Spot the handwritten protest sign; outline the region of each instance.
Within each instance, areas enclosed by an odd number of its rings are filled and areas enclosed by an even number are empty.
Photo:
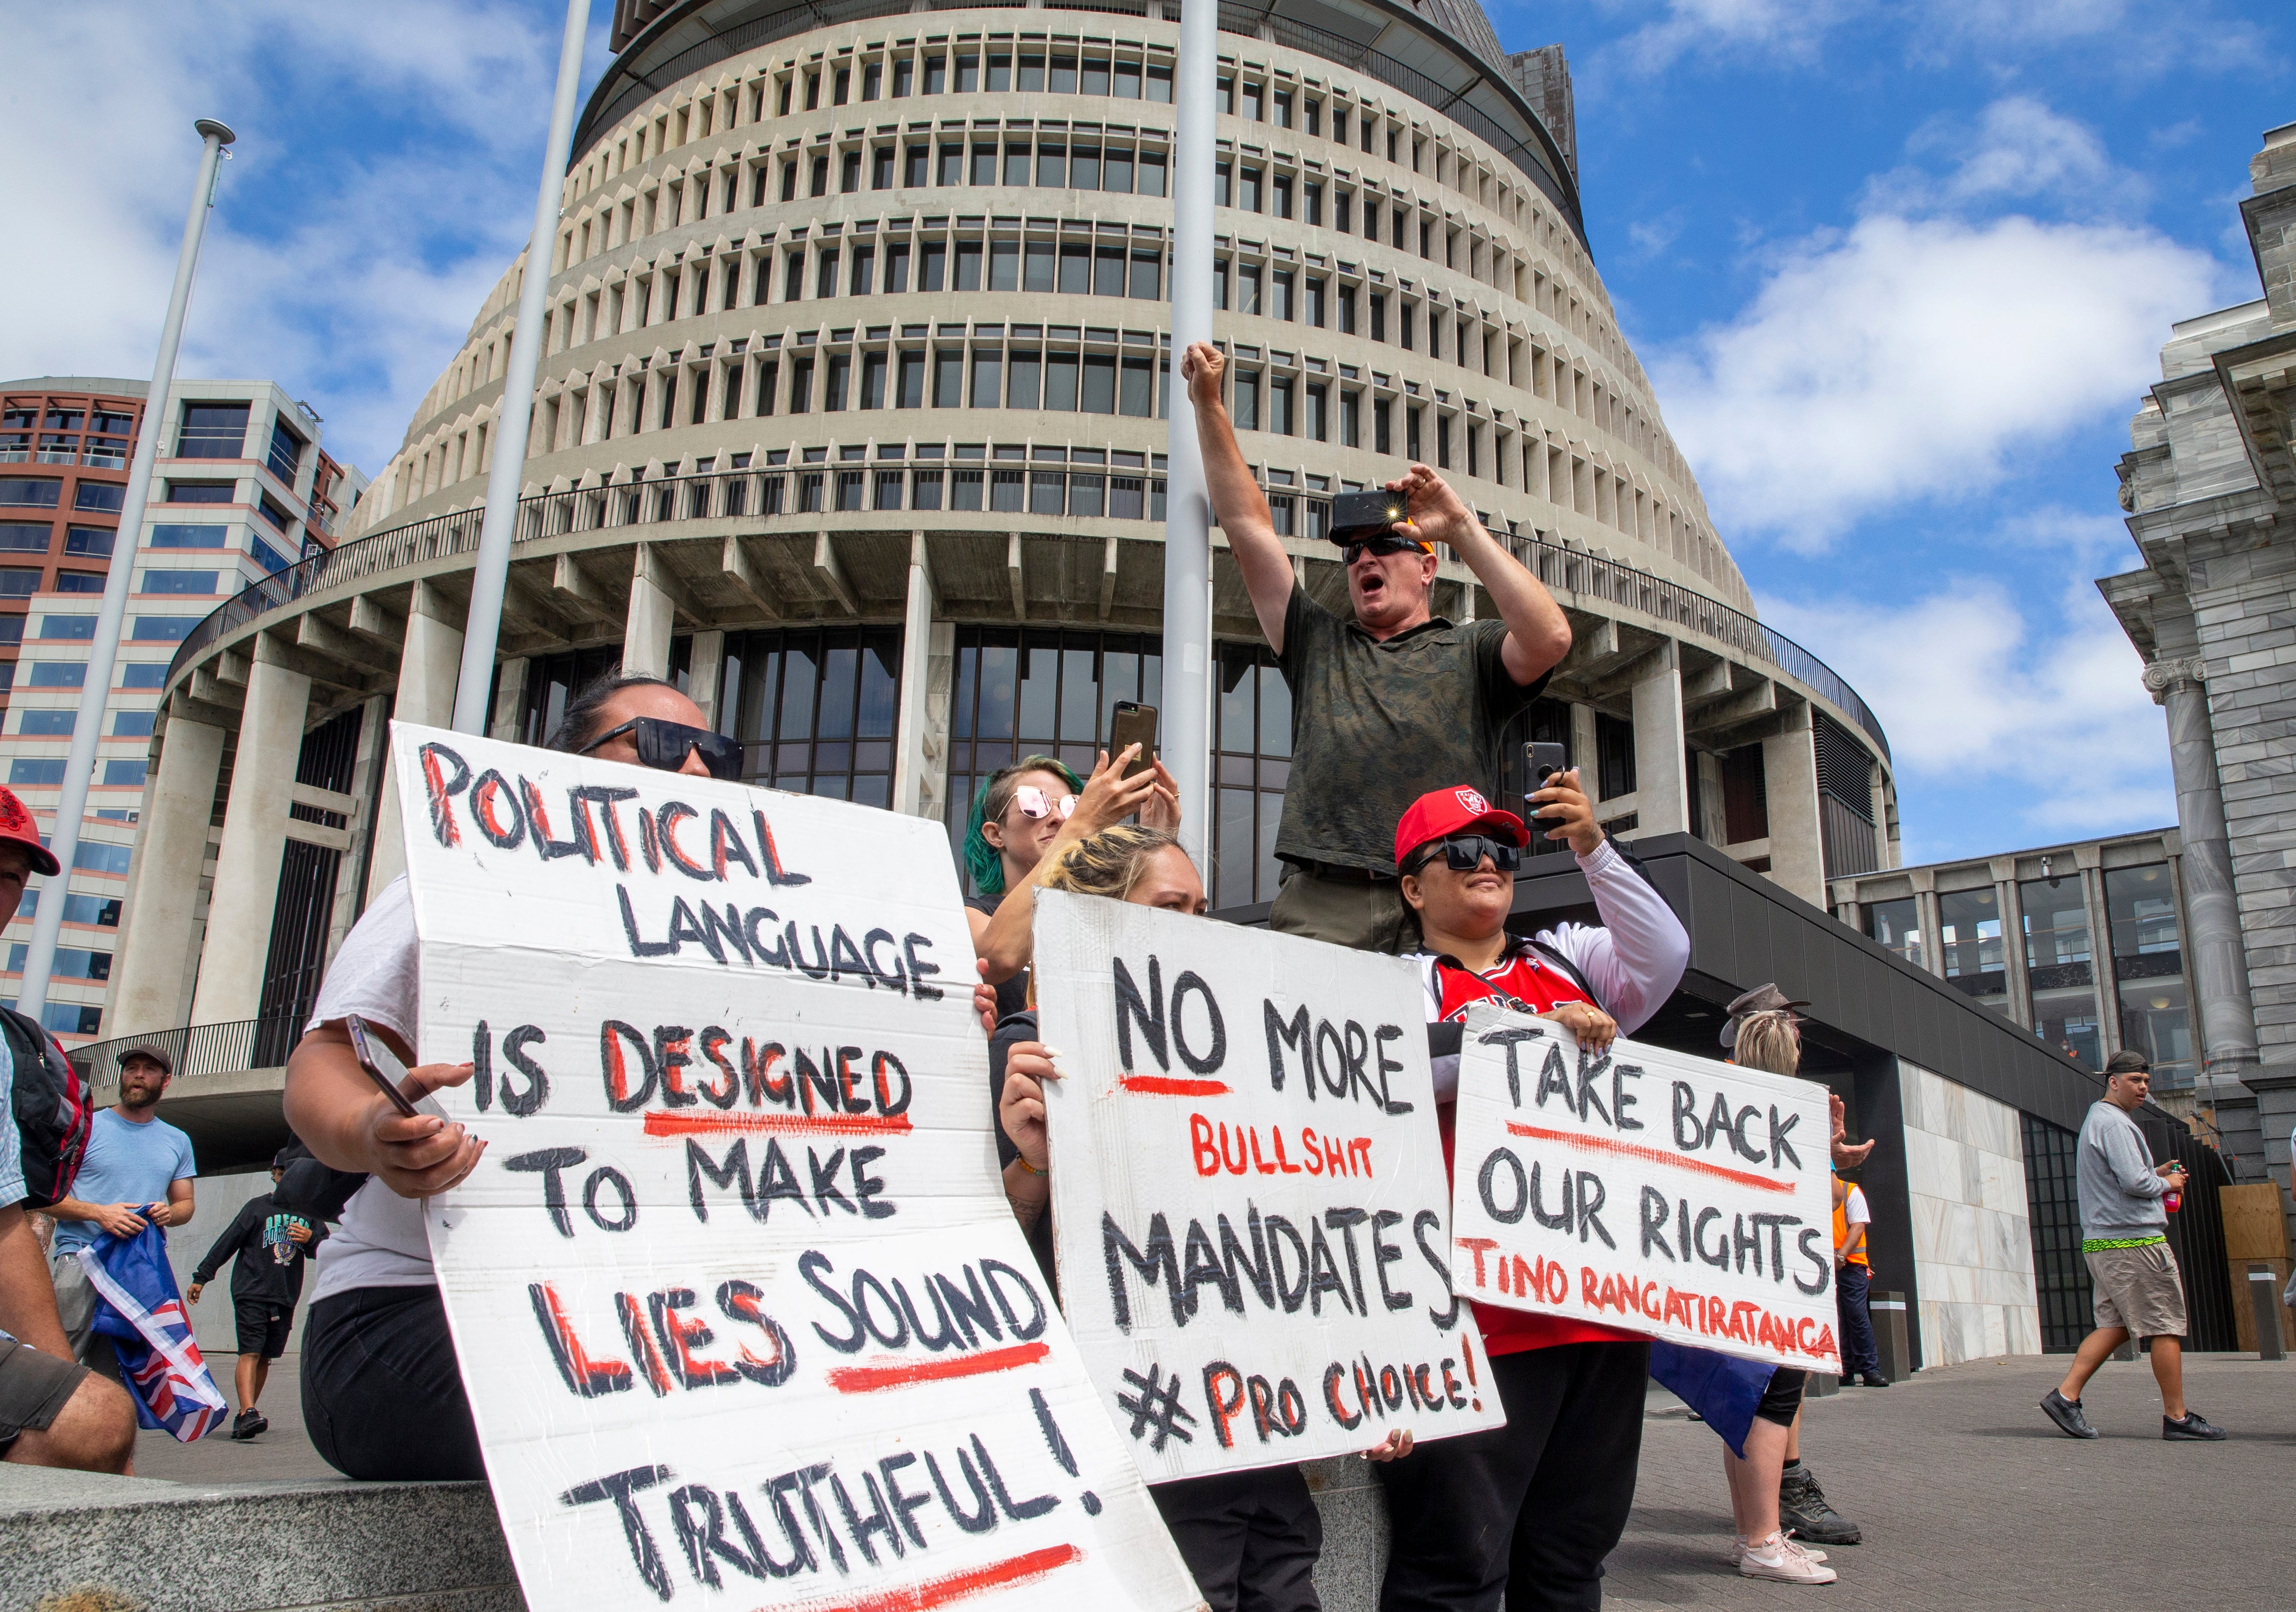
[[[1358,1452],[1400,1427],[1424,1440],[1503,1424],[1468,1307],[1453,1300],[1446,1265],[1446,1193],[1418,982],[1400,961],[1102,898],[1045,892],[1037,896],[1034,951],[1041,1030],[1065,1076],[1048,1097],[1055,1235],[1064,1308],[1103,1401],[1152,1481]]]
[[[1729,1354],[1808,1369],[1840,1371],[1833,1287],[1828,1098],[1822,1085],[1619,1039],[1603,1054],[1586,1053],[1559,1024],[1478,1002],[1464,1020],[1457,1111],[1451,1279],[1457,1291],[1483,1303],[1596,1322]]]
[[[422,1059],[475,1063],[474,1078],[440,1098],[489,1145],[475,1174],[429,1210],[430,1241],[493,1490],[528,1605],[537,1610],[653,1606],[928,1608],[976,1598],[1011,1607],[1196,1608],[1201,1600],[1104,1412],[1002,1195],[991,1139],[985,1043],[970,1005],[972,953],[943,830],[889,813],[400,725],[393,732],[421,952]]]

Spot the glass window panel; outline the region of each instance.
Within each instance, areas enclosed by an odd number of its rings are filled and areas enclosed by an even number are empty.
[[[1259,708],[1259,752],[1262,757],[1287,758],[1292,755],[1291,691],[1276,667],[1264,662],[1257,668],[1260,685]]]
[[[1017,348],[1011,352],[1006,407],[1034,409],[1039,406],[1041,394],[1043,356],[1039,348]]]
[[[841,645],[823,651],[820,694],[816,737],[822,739],[850,738],[858,674],[858,646]]]
[[[998,407],[1002,393],[1002,351],[995,348],[976,348],[973,353],[972,369],[972,406],[978,408]]]
[[[2156,1091],[2190,1086],[2194,1074],[2188,986],[2180,977],[2127,982],[2121,986],[2121,1038],[2123,1046],[2144,1054],[2150,1061]]]
[[[2020,887],[2026,944],[2026,960],[2029,969],[2088,961],[2091,953],[2082,876],[2076,871],[2069,871],[2050,880],[2025,881]]]
[[[1865,933],[1915,967],[1925,967],[1918,915],[1918,901],[1909,897],[1898,900],[1866,904],[1863,911]]]
[[[1257,683],[1253,675],[1254,659],[1249,645],[1231,642],[1220,646],[1218,749],[1249,754],[1255,748],[1254,699]]]
[[[1128,146],[1109,146],[1104,151],[1101,170],[1101,187],[1104,192],[1128,193],[1133,190],[1134,156],[1132,148]]]
[[[1004,148],[1003,183],[1009,186],[1027,186],[1030,182],[1030,145],[1026,140],[1006,142]]]
[[[1042,52],[1025,53],[1021,56],[1017,88],[1022,92],[1037,92],[1045,89],[1046,59]]]
[[[983,473],[978,470],[957,469],[950,472],[951,492],[950,508],[958,511],[980,511],[983,507]]]
[[[1084,357],[1082,412],[1102,414],[1115,413],[1116,358],[1113,355],[1087,355]]]
[[[1978,890],[1942,893],[1939,896],[1939,945],[1947,978],[1975,999],[1997,1007],[2005,1007],[2006,991],[1999,904],[1995,889],[1988,888]]]
[[[1025,472],[1019,470],[996,470],[990,473],[990,507],[992,511],[1001,512],[1020,512],[1023,507]]]
[[[1051,349],[1047,355],[1044,407],[1048,410],[1075,412],[1077,405],[1079,355],[1074,350]]]
[[[2181,938],[2171,880],[2166,863],[2138,867],[2108,870],[2103,874],[2113,956],[2121,959],[2181,952]]]
[[[1030,292],[1053,292],[1056,287],[1055,247],[1052,242],[1033,242],[1027,243],[1025,258],[1024,290]]]
[[[1020,290],[1020,243],[1016,241],[998,241],[991,243],[989,290],[1014,291]]]
[[[1251,790],[1224,788],[1218,790],[1218,800],[1212,904],[1218,908],[1247,904],[1251,900],[1252,873],[1256,859],[1253,830],[1257,815]]]
[[[898,671],[898,652],[897,645],[881,634],[872,636],[865,646],[861,665],[862,677],[855,730],[857,736],[865,740],[890,738],[896,732]],[[866,753],[872,747],[857,748],[857,765],[864,762],[877,768],[889,765],[889,758],[882,761]]]
[[[1036,184],[1041,187],[1063,188],[1066,183],[1067,148],[1064,142],[1040,141],[1037,149],[1037,171]]]
[[[1095,690],[1098,655],[1094,646],[1082,642],[1067,644],[1062,651],[1061,707],[1057,737],[1064,743],[1094,743],[1099,736],[1095,724],[1097,714]]]
[[[976,736],[983,739],[1012,741],[1015,734],[1020,657],[1017,646],[984,645],[980,651],[980,698]]]
[[[1143,150],[1139,155],[1136,190],[1138,194],[1160,197],[1166,194],[1167,155],[1163,152]]]
[[[1067,244],[1061,247],[1058,291],[1063,294],[1085,295],[1090,292],[1090,248],[1080,244]]]
[[[1013,60],[1010,51],[998,51],[991,53],[988,58],[987,87],[991,93],[1009,91],[1012,86]]]
[[[1050,93],[1072,94],[1077,92],[1078,68],[1076,56],[1070,53],[1052,55],[1047,86]]]
[[[1100,476],[1078,474],[1070,477],[1069,497],[1069,514],[1073,517],[1100,517],[1103,512],[1105,479]]]
[[[1071,147],[1069,184],[1070,188],[1090,191],[1099,189],[1101,156],[1099,146],[1078,143]]]
[[[982,242],[973,241],[958,242],[956,250],[955,276],[953,289],[958,290],[976,290],[981,289]]]
[[[1025,651],[1025,673],[1020,688],[1016,736],[1022,744],[1057,742],[1056,708],[1059,691],[1059,649],[1056,642],[1036,644]]]
[[[939,471],[921,471],[914,472],[912,489],[912,508],[918,510],[938,510],[943,507],[943,472]]]
[[[1065,474],[1055,471],[1036,471],[1029,473],[1028,512],[1039,515],[1058,516],[1063,514]]]
[[[995,143],[976,142],[972,148],[971,183],[976,185],[994,185],[997,181],[997,149]]]

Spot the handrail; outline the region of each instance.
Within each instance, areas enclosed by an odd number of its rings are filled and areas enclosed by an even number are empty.
[[[915,493],[933,487],[936,510],[996,511],[1046,517],[1163,520],[1164,481],[1152,471],[1076,471],[1005,462],[963,462],[927,467],[886,463],[775,466],[603,484],[529,495],[521,500],[514,544],[600,528],[712,519],[915,510]],[[1550,587],[1627,608],[1728,646],[1797,680],[1851,716],[1889,761],[1890,748],[1879,720],[1854,688],[1812,652],[1753,618],[1681,584],[1518,530],[1512,522],[1486,519],[1521,563]],[[483,510],[477,506],[393,528],[309,557],[242,591],[195,625],[178,647],[166,677],[171,689],[200,655],[222,637],[308,594],[409,565],[475,552]],[[1276,484],[1267,488],[1280,535],[1323,536],[1330,501]]]
[[[282,1066],[299,1036],[300,1023],[295,1016],[275,1016],[271,1018],[178,1027],[85,1044],[69,1051],[67,1057],[86,1082],[116,1077],[119,1054],[139,1046],[157,1047],[173,1060],[175,1081],[226,1072]]]

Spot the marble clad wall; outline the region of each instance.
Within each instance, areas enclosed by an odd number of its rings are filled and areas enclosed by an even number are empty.
[[[1898,1066],[1919,1313],[1923,1365],[1931,1366],[2011,1354],[2039,1354],[2042,1348],[2031,1250],[2021,1118],[2017,1109],[1900,1059]],[[1903,1272],[1882,1272],[1874,1279],[1876,1288],[1904,1289]]]

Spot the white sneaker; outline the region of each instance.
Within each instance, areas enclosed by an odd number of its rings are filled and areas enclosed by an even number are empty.
[[[1838,1574],[1824,1565],[1775,1531],[1762,1541],[1747,1545],[1739,1554],[1737,1565],[1741,1575],[1793,1583],[1823,1584],[1837,1582]]]
[[[1783,1540],[1786,1546],[1813,1562],[1822,1563],[1829,1559],[1824,1551],[1809,1548],[1791,1535],[1785,1535]],[[1751,1548],[1751,1542],[1745,1536],[1734,1535],[1733,1548],[1725,1557],[1726,1565],[1734,1566],[1744,1553]]]

